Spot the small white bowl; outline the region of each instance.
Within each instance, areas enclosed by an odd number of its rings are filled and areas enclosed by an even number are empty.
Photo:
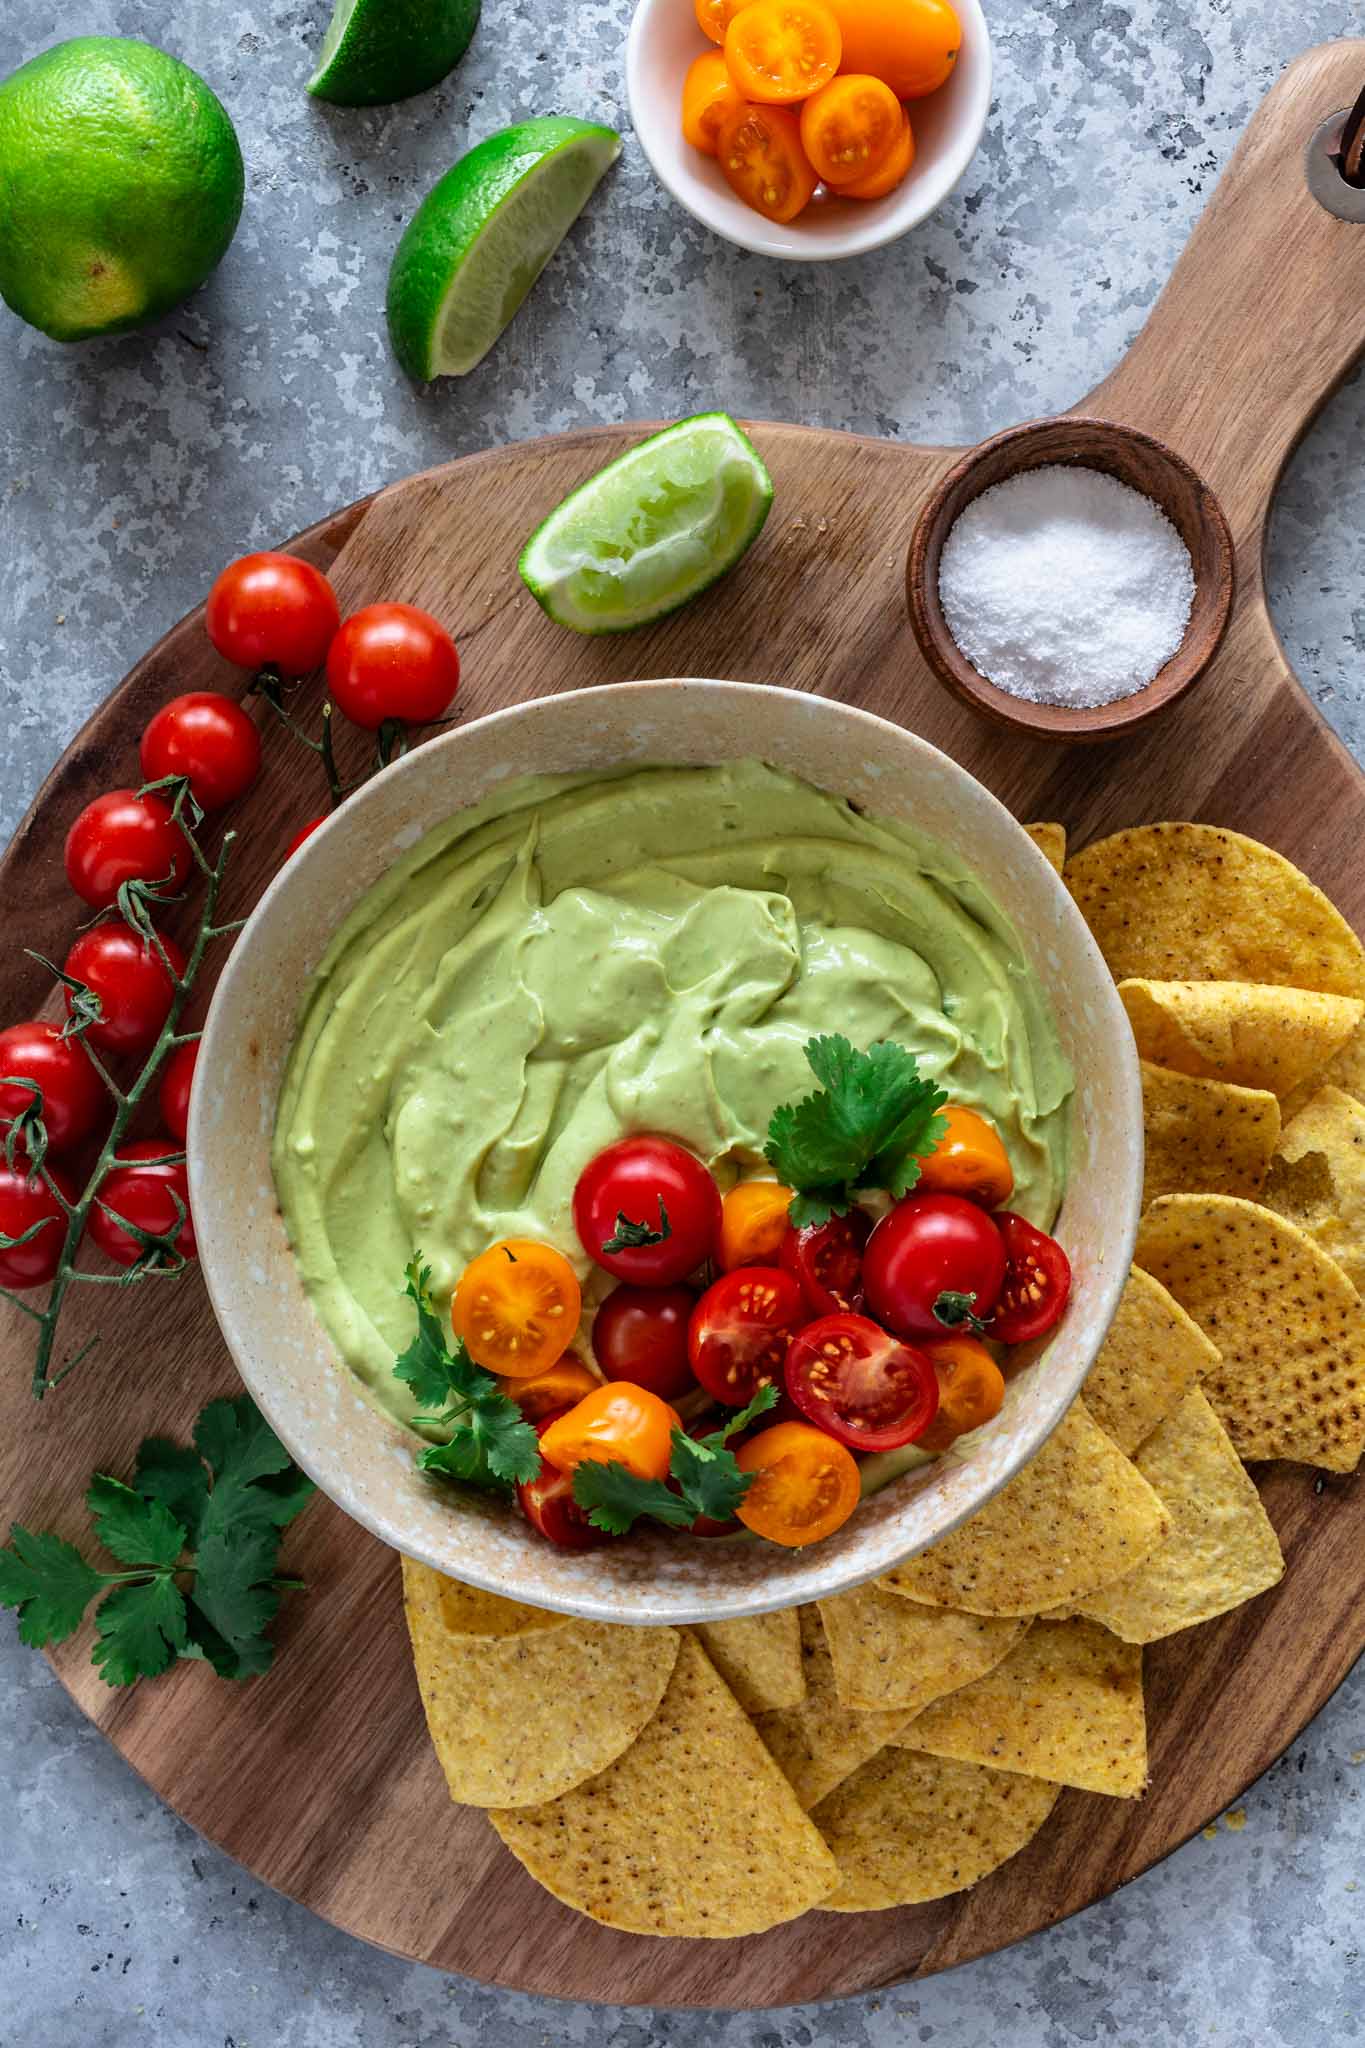
[[[425,744],[376,777],[307,841],[267,888],[228,960],[207,1018],[188,1141],[191,1198],[204,1277],[220,1326],[248,1388],[295,1459],[343,1509],[389,1545],[470,1584],[596,1621],[643,1624],[737,1617],[822,1598],[875,1577],[955,1528],[1031,1458],[1071,1404],[1107,1332],[1131,1263],[1143,1176],[1142,1113],[1136,1050],[1114,983],[1067,889],[1021,827],[978,781],[933,746],[887,721],[828,699],[768,686],[681,679],[580,689],[491,714]],[[270,1158],[277,1095],[309,979],[333,932],[360,897],[423,834],[517,775],[604,770],[631,763],[707,764],[755,756],[958,848],[1014,928],[1030,967],[1050,992],[1062,1046],[1075,1071],[1069,1177],[1057,1231],[1074,1267],[1068,1314],[1031,1364],[1012,1378],[1001,1417],[961,1456],[940,1459],[887,1485],[826,1542],[801,1550],[637,1532],[629,1541],[580,1554],[546,1544],[510,1504],[468,1503],[417,1471],[417,1438],[367,1400],[334,1351],[305,1294],[277,1205]]]
[[[686,72],[693,59],[711,48],[697,24],[690,0],[638,0],[628,37],[626,59],[627,96],[633,128],[659,181],[689,213],[724,239],[755,253],[798,262],[824,261],[865,254],[898,239],[932,213],[961,179],[979,144],[991,102],[992,59],[989,34],[979,0],[952,0],[964,31],[962,49],[951,77],[937,93],[908,104],[917,150],[911,172],[895,191],[878,201],[839,200],[822,194],[793,222],[785,226],[770,222],[735,196],[715,161],[685,142],[681,129],[681,99]]]

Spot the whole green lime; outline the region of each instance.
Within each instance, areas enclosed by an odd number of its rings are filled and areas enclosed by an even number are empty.
[[[157,318],[194,291],[217,265],[232,240],[244,200],[244,170],[238,139],[224,107],[200,77],[180,61],[140,40],[87,36],[59,44],[17,69],[0,87],[0,295],[20,317],[56,340],[73,341],[126,330]]]

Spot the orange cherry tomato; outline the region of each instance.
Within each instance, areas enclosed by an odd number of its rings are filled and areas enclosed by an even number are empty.
[[[949,1129],[934,1152],[920,1160],[921,1175],[915,1191],[953,1194],[995,1209],[1009,1198],[1015,1182],[1007,1153],[994,1127],[979,1114],[962,1106],[949,1104],[942,1112]]]
[[[745,99],[766,104],[799,102],[826,85],[839,68],[842,48],[838,21],[823,0],[758,0],[736,13],[725,32],[724,57],[738,91]]]
[[[665,1479],[669,1472],[672,1430],[681,1426],[676,1410],[648,1390],[630,1382],[618,1381],[599,1386],[546,1428],[540,1439],[541,1456],[558,1469],[570,1473],[582,1462],[620,1462],[641,1479]]]
[[[1004,1375],[986,1347],[976,1338],[966,1334],[928,1343],[921,1347],[934,1366],[939,1388],[939,1410],[933,1422],[917,1439],[917,1448],[937,1453],[946,1450],[958,1437],[985,1424],[999,1414],[1005,1393]]]
[[[802,145],[817,174],[832,187],[863,179],[877,172],[897,143],[905,117],[899,102],[883,81],[866,74],[841,74],[804,103],[800,117]]]
[[[696,19],[704,34],[716,45],[723,44],[730,21],[751,0],[694,0]]]
[[[496,1244],[473,1261],[462,1276],[452,1302],[451,1317],[455,1335],[462,1339],[476,1363],[493,1373],[520,1380],[535,1378],[554,1364],[570,1346],[582,1309],[578,1278],[568,1260],[554,1248],[533,1240],[513,1239]]]
[[[814,195],[818,179],[801,146],[798,117],[783,107],[742,104],[722,117],[716,137],[716,155],[721,172],[738,196],[766,218],[780,224],[788,223],[802,211]]]
[[[841,29],[843,70],[871,74],[882,79],[900,100],[917,99],[937,90],[951,74],[962,44],[961,24],[949,0],[826,0]]]
[[[682,102],[682,132],[687,143],[706,154],[714,155],[716,150],[716,134],[722,115],[742,104],[741,96],[735,88],[723,55],[719,50],[707,52],[695,59],[685,77]]]
[[[529,1379],[502,1378],[499,1383],[501,1391],[519,1404],[526,1419],[537,1422],[574,1404],[602,1383],[599,1379],[574,1353],[567,1353],[547,1370]]]
[[[721,1228],[717,1256],[720,1267],[725,1273],[746,1265],[775,1265],[787,1230],[789,1209],[794,1190],[776,1182],[757,1180],[738,1184],[723,1197]]]
[[[735,1455],[741,1472],[759,1474],[737,1510],[739,1520],[754,1533],[786,1547],[799,1548],[829,1536],[849,1519],[860,1499],[859,1465],[851,1452],[822,1430],[803,1422],[781,1422],[760,1432],[742,1445]]]
[[[880,167],[865,178],[837,187],[840,197],[861,200],[880,199],[895,189],[904,179],[912,167],[915,159],[915,139],[909,118],[902,109],[900,132]]]

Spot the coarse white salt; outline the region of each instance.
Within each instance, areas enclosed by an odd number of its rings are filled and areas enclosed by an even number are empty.
[[[1189,551],[1174,524],[1149,497],[1110,475],[1087,468],[1053,464],[1018,473],[981,493],[954,522],[940,554],[939,590],[944,617],[961,652],[985,679],[1025,700],[1076,708],[1093,708],[1128,696],[1150,683],[1181,644],[1191,613],[1196,585]]]

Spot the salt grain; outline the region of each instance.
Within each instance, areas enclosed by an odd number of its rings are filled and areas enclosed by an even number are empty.
[[[1174,524],[1147,496],[1107,474],[1081,467],[1049,465],[1017,474],[980,494],[956,520],[941,551],[939,587],[944,616],[957,646],[982,676],[1013,695],[1035,702],[1089,709],[1130,695],[1149,684],[1180,645],[1190,618],[1195,588],[1190,554]]]

